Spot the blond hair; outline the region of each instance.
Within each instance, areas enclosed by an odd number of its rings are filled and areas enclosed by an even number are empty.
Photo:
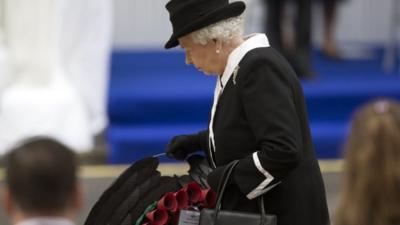
[[[377,225],[400,224],[400,108],[399,103],[387,99],[385,100],[378,100],[366,105],[356,112],[353,121],[350,134],[345,149],[345,167],[343,181],[342,197],[337,211],[335,225]]]

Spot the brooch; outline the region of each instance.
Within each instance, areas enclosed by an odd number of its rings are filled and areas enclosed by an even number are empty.
[[[236,84],[236,79],[238,71],[240,67],[238,66],[236,66],[233,72],[233,82],[235,86]]]

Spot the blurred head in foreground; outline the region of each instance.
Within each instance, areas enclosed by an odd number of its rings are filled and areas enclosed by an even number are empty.
[[[371,102],[358,110],[353,119],[351,130],[345,149],[345,166],[342,193],[342,198],[337,211],[335,224],[340,225],[377,225],[400,224],[400,132],[400,108],[399,103],[393,100],[385,99]]]
[[[17,224],[27,220],[47,220],[47,222],[65,220],[72,221],[80,208],[81,202],[81,192],[77,180],[77,159],[73,152],[65,146],[49,138],[35,138],[26,141],[15,148],[6,157],[6,187],[4,193],[4,203],[6,211],[12,223]]]

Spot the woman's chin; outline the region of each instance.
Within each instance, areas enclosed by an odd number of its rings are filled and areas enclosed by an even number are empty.
[[[204,75],[209,76],[216,76],[216,74],[211,72],[202,71]]]

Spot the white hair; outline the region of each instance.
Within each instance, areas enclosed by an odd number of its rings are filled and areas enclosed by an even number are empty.
[[[215,23],[203,28],[190,33],[190,35],[194,43],[205,45],[211,40],[216,39],[220,40],[224,42],[228,42],[234,38],[243,35],[244,18],[243,14],[236,17],[232,17]]]

